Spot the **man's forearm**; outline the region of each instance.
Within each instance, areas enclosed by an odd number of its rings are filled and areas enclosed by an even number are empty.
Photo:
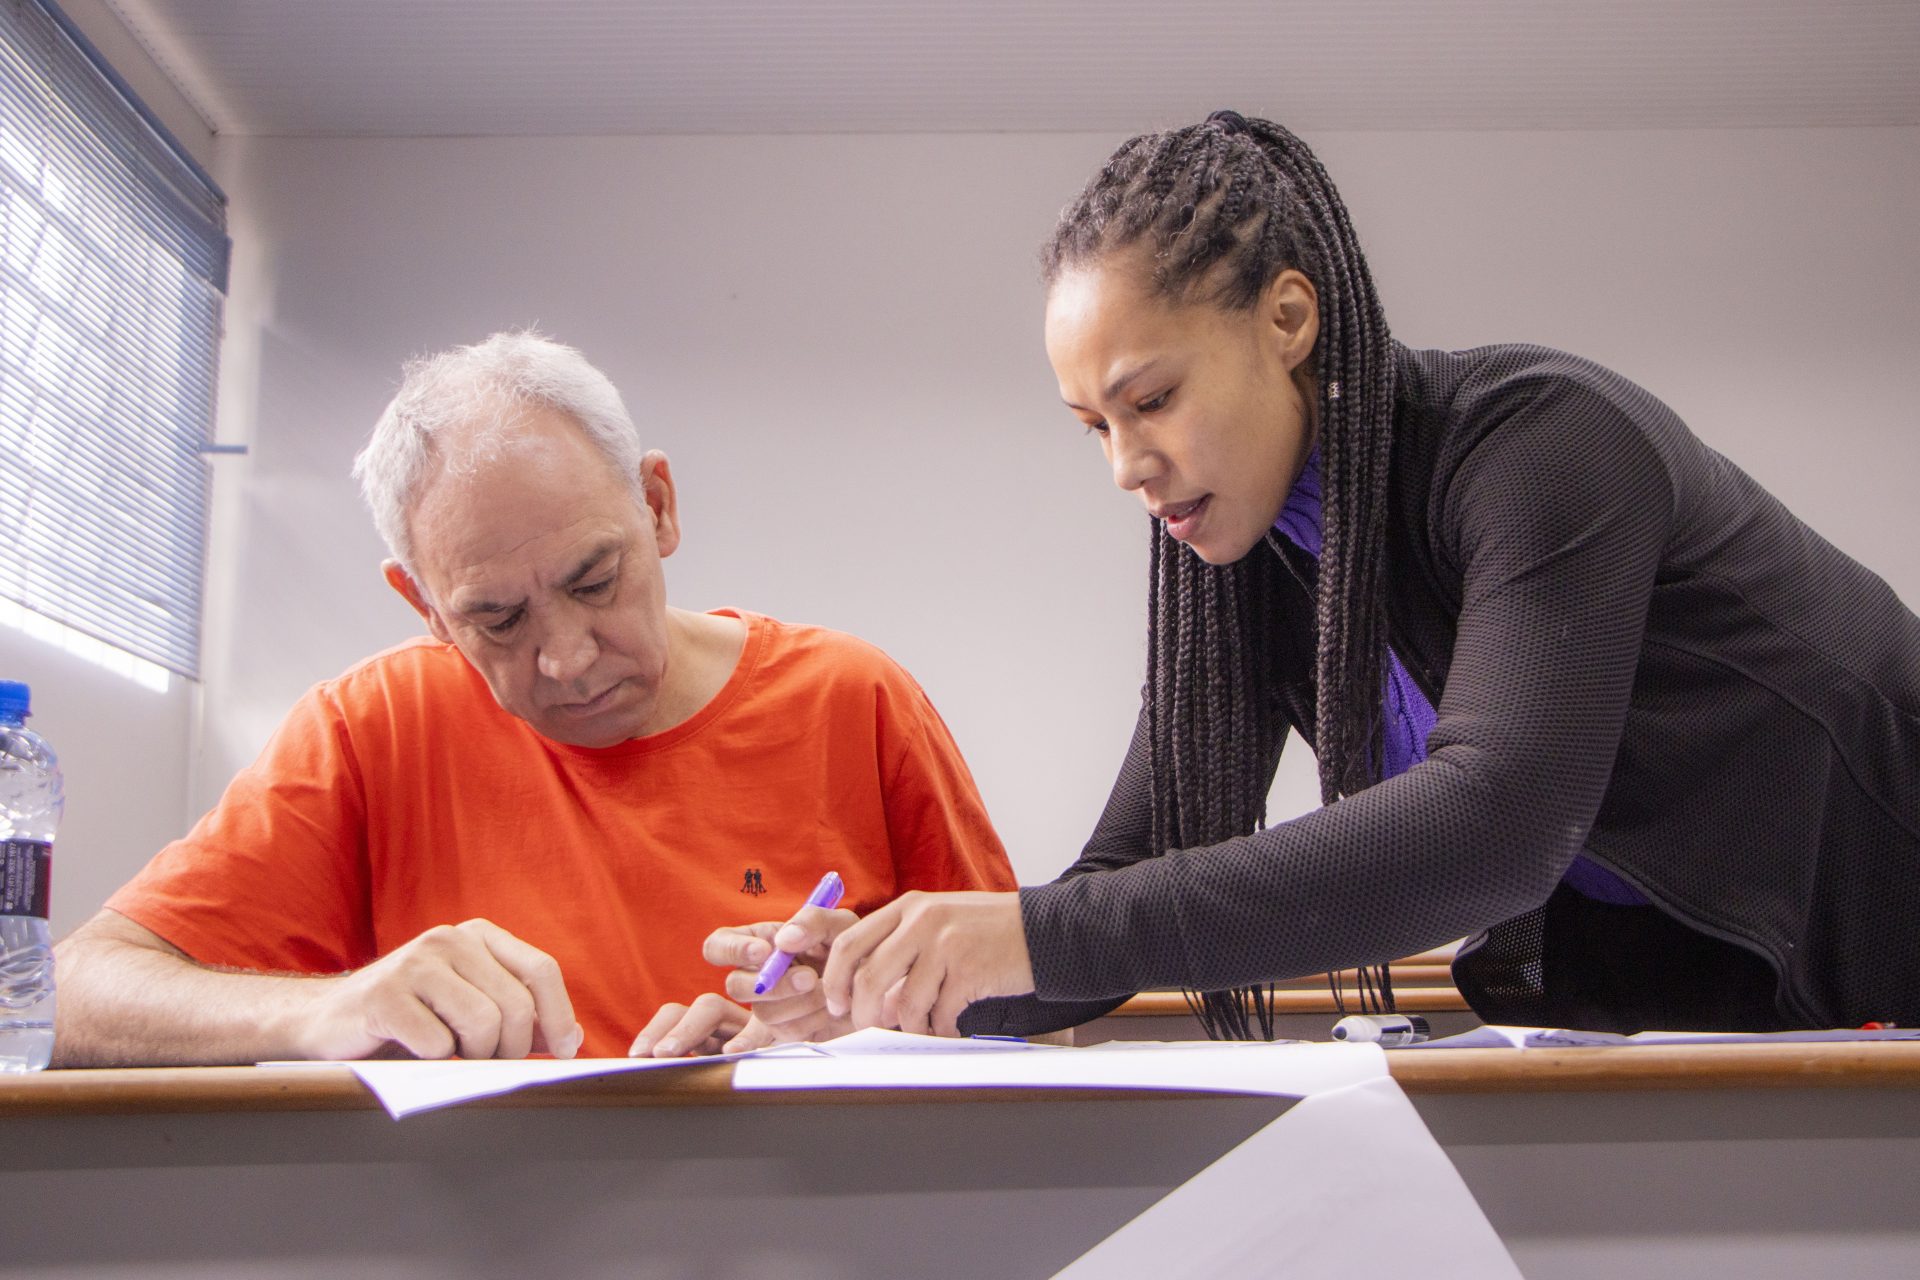
[[[214,970],[204,967],[163,944],[149,945],[128,936],[138,925],[104,916],[84,925],[55,950],[58,982],[54,1066],[189,1065],[243,1063],[303,1056],[297,1040],[302,1011],[311,1006],[323,979]]]

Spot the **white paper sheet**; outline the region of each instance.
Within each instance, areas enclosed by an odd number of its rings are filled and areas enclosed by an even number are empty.
[[[956,1040],[913,1035],[874,1027],[821,1044],[787,1044],[741,1054],[662,1059],[596,1058],[565,1060],[396,1060],[325,1062],[268,1062],[259,1065],[277,1067],[348,1067],[396,1119],[428,1110],[547,1083],[634,1071],[740,1060],[759,1056],[843,1054],[880,1054],[1020,1050],[1054,1047],[997,1039]]]
[[[1517,1280],[1521,1274],[1458,1173],[1393,1079],[1385,1076],[1306,1098],[1063,1270],[1054,1280],[1166,1280],[1179,1277],[1339,1276],[1346,1280],[1406,1280]]]
[[[599,1058],[567,1060],[388,1060],[333,1063],[262,1063],[277,1067],[348,1066],[394,1118],[536,1085],[601,1075],[720,1062],[735,1062],[736,1088],[913,1087],[1094,1087],[1186,1089],[1299,1096],[1385,1074],[1384,1059],[1375,1045],[1170,1043],[1128,1042],[1083,1049],[988,1038],[951,1039],[871,1028],[819,1044],[788,1044],[741,1054],[668,1059]],[[771,1074],[757,1074],[755,1064],[778,1064]]]
[[[495,1060],[393,1060],[326,1062],[266,1062],[258,1065],[273,1067],[346,1067],[352,1070],[395,1119],[468,1100],[507,1093],[530,1086],[608,1074],[738,1060],[751,1054],[735,1054],[665,1059],[614,1058]],[[790,1045],[755,1051],[766,1054],[810,1051],[803,1047]]]
[[[1386,1075],[1384,1057],[1376,1044],[1348,1044],[1176,1042],[1160,1043],[1127,1042],[1083,1048],[1064,1048],[982,1040],[970,1042],[915,1037],[878,1052],[845,1045],[849,1037],[817,1047],[819,1052],[747,1059],[734,1066],[734,1087],[741,1089],[987,1087],[1111,1088],[1215,1091],[1301,1097]],[[990,1044],[1015,1052],[982,1052]]]
[[[875,1027],[856,1031],[829,1041],[804,1046],[824,1055],[836,1056],[882,1054],[963,1053],[1045,1050],[1058,1050],[1065,1047],[1027,1041],[1019,1038],[990,1036],[962,1038],[928,1036]]]
[[[1920,1040],[1920,1028],[1803,1030],[1766,1033],[1679,1032],[1645,1031],[1629,1036],[1613,1033],[1564,1029],[1487,1025],[1453,1036],[1394,1048],[1396,1052],[1414,1049],[1449,1048],[1545,1048],[1746,1043],[1813,1043],[1891,1040]]]

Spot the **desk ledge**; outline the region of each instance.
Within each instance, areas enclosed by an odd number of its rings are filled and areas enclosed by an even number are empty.
[[[1390,1071],[1409,1094],[1655,1091],[1738,1089],[1920,1088],[1920,1041],[1775,1045],[1648,1046],[1627,1048],[1411,1050],[1388,1054]],[[41,1115],[375,1110],[379,1104],[346,1067],[205,1067],[49,1071],[28,1077],[0,1077],[0,1118]],[[963,1101],[1071,1100],[1092,1098],[1194,1096],[1141,1091],[1001,1089],[733,1091],[727,1064],[621,1074],[536,1087],[464,1106],[520,1108],[685,1106],[858,1105]]]

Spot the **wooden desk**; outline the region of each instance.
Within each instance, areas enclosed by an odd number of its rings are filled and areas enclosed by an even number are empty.
[[[25,1276],[637,1276],[646,1277],[1047,1276],[1286,1108],[1278,1099],[1025,1091],[734,1093],[722,1067],[678,1069],[562,1084],[393,1122],[345,1069],[218,1068],[55,1072],[0,1080],[0,1192],[8,1209],[0,1273]],[[1528,1274],[1616,1279],[1619,1275],[1920,1275],[1920,1044],[1544,1051],[1417,1051],[1390,1055],[1391,1066]]]
[[[1073,1044],[1090,1045],[1116,1040],[1185,1040],[1206,1038],[1203,1030],[1190,1011],[1184,994],[1176,992],[1149,992],[1134,996],[1109,1015],[1072,1030]],[[1316,989],[1279,990],[1273,993],[1273,1025],[1275,1038],[1326,1041],[1331,1039],[1331,1027],[1341,1015],[1326,987]],[[1400,1012],[1420,1014],[1428,1020],[1435,1038],[1456,1034],[1482,1025],[1458,991],[1450,986],[1402,989],[1396,1004]]]
[[[1390,966],[1399,1011],[1426,1017],[1437,1039],[1482,1025],[1451,980],[1451,947],[1396,961]],[[1073,1043],[1086,1046],[1114,1040],[1175,1040],[1205,1037],[1182,992],[1168,991],[1138,994],[1105,1017],[1074,1030]],[[1317,974],[1277,984],[1273,996],[1275,1038],[1326,1041],[1341,1012],[1329,988],[1329,977],[1338,979],[1348,1011],[1359,1010],[1359,992],[1354,970],[1343,970],[1337,975]]]

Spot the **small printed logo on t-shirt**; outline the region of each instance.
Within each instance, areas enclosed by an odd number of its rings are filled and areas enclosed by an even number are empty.
[[[765,894],[767,890],[763,882],[761,868],[747,868],[744,873],[742,885],[739,892],[757,896]]]

